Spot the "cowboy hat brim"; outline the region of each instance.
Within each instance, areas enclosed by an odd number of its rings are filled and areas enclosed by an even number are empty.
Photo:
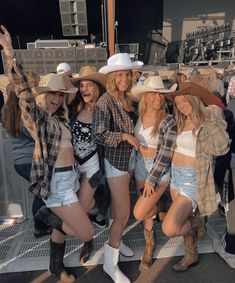
[[[100,73],[95,73],[97,74],[91,74],[81,77],[74,78],[70,78],[70,82],[74,84],[75,85],[79,82],[83,80],[95,81],[93,82],[98,83],[105,87],[106,87],[106,76],[104,74]]]
[[[127,66],[121,65],[107,65],[103,67],[100,68],[99,73],[108,74],[112,72],[126,70],[135,70],[139,69],[143,66],[143,62],[139,61],[134,61],[132,65],[125,65]]]
[[[132,88],[131,92],[131,96],[135,102],[139,102],[141,98],[141,95],[145,93],[152,92],[160,93],[161,94],[165,94],[175,92],[177,88],[177,84],[175,84],[169,89],[157,89],[149,87],[143,85],[141,86],[136,86]]]
[[[69,89],[57,89],[49,87],[39,86],[40,87],[35,87],[33,88],[33,92],[37,95],[39,95],[43,93],[50,92],[61,92],[69,94],[73,94],[77,92],[79,90],[75,87],[73,87]]]

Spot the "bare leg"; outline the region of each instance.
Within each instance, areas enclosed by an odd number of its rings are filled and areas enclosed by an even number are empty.
[[[73,203],[72,204],[61,207],[51,208],[51,209],[63,222],[63,227],[62,225],[63,231],[64,231],[68,234],[76,237],[80,240],[83,241],[87,241],[91,240],[94,234],[94,228],[79,201]]]
[[[122,234],[126,225],[127,224],[130,212],[130,204],[129,181],[129,176],[130,175],[126,174],[121,176],[108,178],[107,181],[110,189],[111,195],[111,201],[114,212],[114,217],[113,222],[110,229],[109,236],[109,245],[115,248],[119,248],[122,237]]]

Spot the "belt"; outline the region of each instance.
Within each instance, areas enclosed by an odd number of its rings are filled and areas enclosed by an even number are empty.
[[[68,165],[70,166],[60,167],[56,167],[54,168],[54,172],[59,172],[72,171],[74,167],[73,165]]]

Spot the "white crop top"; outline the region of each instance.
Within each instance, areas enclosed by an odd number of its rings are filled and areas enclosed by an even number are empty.
[[[189,156],[195,158],[196,156],[196,143],[197,135],[198,131],[195,132],[195,134],[193,134],[193,131],[184,131],[176,137],[176,146],[175,151],[184,155]]]
[[[144,143],[142,144],[149,146],[147,147],[155,148],[157,147],[158,139],[158,134],[153,137],[151,136],[153,128],[154,127],[151,127],[144,129],[142,123],[141,118],[139,117],[134,129],[134,134],[136,138],[137,138],[140,143]]]

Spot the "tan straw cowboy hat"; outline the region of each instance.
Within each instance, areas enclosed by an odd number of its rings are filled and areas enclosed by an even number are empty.
[[[144,81],[143,85],[133,87],[131,91],[131,97],[132,97],[134,101],[139,102],[141,98],[142,94],[150,92],[154,92],[162,94],[173,92],[176,90],[177,86],[176,84],[171,87],[170,89],[166,89],[160,76],[151,76]]]
[[[76,85],[79,82],[83,80],[88,80],[93,81],[96,83],[98,83],[105,87],[106,87],[106,75],[102,74],[103,73],[98,73],[95,66],[82,66],[80,69],[79,76],[75,78],[71,78],[70,81],[74,84]]]

